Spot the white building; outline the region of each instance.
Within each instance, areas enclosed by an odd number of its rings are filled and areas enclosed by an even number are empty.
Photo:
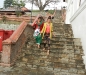
[[[75,38],[81,38],[81,41],[85,56],[83,56],[85,65],[86,65],[86,0],[63,0],[66,1],[68,4],[66,14],[66,19],[65,23],[67,24],[71,24],[72,25],[73,33]]]

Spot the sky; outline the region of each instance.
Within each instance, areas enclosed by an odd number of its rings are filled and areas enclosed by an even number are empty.
[[[0,8],[4,7],[3,6],[4,0],[0,0]]]
[[[56,6],[58,9],[62,8],[60,7],[65,5],[63,2],[62,4],[62,0],[60,0],[61,2],[56,4],[52,4],[54,5],[50,4],[50,6],[48,6],[44,9],[55,9]],[[32,9],[32,4],[26,3],[25,7],[29,9]],[[4,7],[3,6],[4,0],[1,0],[0,3],[0,8]],[[33,5],[33,9],[39,9],[37,7]],[[43,1],[44,1],[45,0],[43,0]]]
[[[55,4],[51,4],[45,8],[45,10],[48,9],[55,9],[57,7],[59,9],[61,9],[62,6],[67,6],[67,3],[64,3],[63,0],[60,0],[60,2]],[[25,7],[29,9],[32,9],[32,4],[26,3]],[[33,5],[33,9],[39,9],[37,7]],[[45,0],[43,0],[43,1],[44,1]]]

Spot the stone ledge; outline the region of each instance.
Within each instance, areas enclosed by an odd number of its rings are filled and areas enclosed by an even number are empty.
[[[12,63],[10,64],[0,63],[0,66],[5,66],[10,67],[14,64]]]

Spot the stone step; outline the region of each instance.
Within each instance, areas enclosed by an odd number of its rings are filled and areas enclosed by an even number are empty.
[[[64,37],[63,33],[64,35],[63,31],[61,34],[56,33],[58,34],[54,34],[56,35],[51,37],[56,37],[54,38],[58,37],[57,38],[61,37],[59,38],[64,38]]]
[[[64,29],[65,33],[73,33],[72,29]]]
[[[68,28],[67,27],[63,29],[66,31],[72,31],[72,30],[71,26],[70,28]]]
[[[64,46],[64,44],[60,43],[52,43],[50,44],[53,48],[53,46]]]
[[[79,46],[83,45],[80,43],[82,42],[74,42],[74,45]]]
[[[59,43],[61,44],[57,43],[51,43],[50,45],[51,49],[53,46],[55,48],[60,47],[64,47],[66,45]],[[44,47],[44,43],[41,43],[41,47],[43,48]],[[48,47],[47,43],[46,46],[47,47]]]
[[[53,23],[53,28],[63,28],[63,26],[62,25],[54,24]]]
[[[32,46],[30,49],[30,47],[27,48],[28,50],[25,55],[28,60],[28,67],[29,65],[31,69],[36,68],[38,68],[44,70],[42,69],[50,70],[48,71],[52,72],[51,74],[52,75],[56,74],[57,75],[85,75],[85,65],[83,63],[82,57],[83,51],[80,40],[81,39],[73,38],[72,27],[69,25],[63,25],[63,23],[59,23],[57,20],[54,24],[53,22],[54,26],[54,35],[56,35],[52,37],[50,47],[50,53],[48,57],[46,53],[47,52],[47,48],[46,46],[46,51],[41,50],[43,49],[43,42],[42,44],[42,48],[38,49],[35,45],[32,45],[35,43],[34,41],[33,44],[31,44]],[[50,74],[46,73],[48,74],[45,75],[50,75]],[[44,75],[43,72],[42,74]],[[27,45],[29,46],[29,44]],[[37,73],[36,75],[38,75]],[[53,74],[52,73],[55,73]]]
[[[73,34],[72,33],[66,33],[64,32],[64,34],[65,36],[73,36]],[[66,38],[69,38],[69,37],[66,37]],[[71,38],[71,37],[70,37]],[[72,38],[73,38],[73,37]]]
[[[80,39],[74,38],[64,38],[67,40],[79,41],[80,41]]]
[[[82,46],[80,45],[75,45],[74,43],[74,47],[75,49],[79,49],[83,50]]]
[[[64,32],[65,35],[72,35],[74,34],[70,31],[71,32]]]
[[[81,50],[76,50],[75,48],[74,53],[77,54],[81,54]]]
[[[64,27],[62,23],[53,23],[53,26],[56,27]]]
[[[66,48],[61,47],[57,47],[59,48],[49,48],[52,50],[62,50]]]
[[[64,29],[62,27],[58,28],[56,26],[52,28],[54,28],[54,30],[59,30],[57,31],[61,30],[59,31],[64,31]]]
[[[53,30],[56,31],[61,31],[62,32],[63,31],[64,32],[63,28],[61,27],[53,27]],[[60,29],[59,30],[59,28],[60,28]]]
[[[69,24],[64,24],[64,28],[71,28],[73,27]]]
[[[56,37],[57,35],[57,37],[61,35],[65,37],[63,30],[62,32],[55,30],[53,31],[57,32],[57,34],[55,34]],[[54,36],[54,35],[53,35],[53,36]]]
[[[72,28],[63,28],[65,32],[72,32],[73,34]]]
[[[62,25],[63,27],[63,22],[56,22],[58,21],[52,23],[55,25]]]
[[[63,23],[61,20],[55,19],[54,18],[53,23]]]
[[[63,26],[64,28],[64,30],[72,30],[72,27],[70,26]]]
[[[72,35],[64,35],[66,39],[67,38],[71,38],[75,37],[71,34]]]
[[[64,24],[64,29],[72,29],[72,26],[65,26]]]
[[[53,41],[65,41],[67,40],[62,37],[61,38],[59,37],[54,37],[50,40]]]
[[[51,41],[51,45],[52,43],[59,44],[65,44],[65,41],[61,40],[56,40],[58,41],[52,40]]]
[[[53,23],[53,28],[59,28],[62,29],[60,28],[64,29],[62,25],[54,24]]]
[[[58,43],[52,44],[51,42],[50,47],[51,49],[52,47],[55,48],[64,47],[64,44],[60,44]],[[41,47],[43,47],[44,46],[42,42]],[[46,48],[48,46],[46,43]]]
[[[53,31],[58,33],[56,34],[60,33],[58,34],[64,34],[64,33],[63,29],[62,31],[56,30]]]
[[[54,30],[53,33],[54,35],[51,37],[63,36],[64,36],[64,32],[63,31],[59,32],[56,31],[58,30]]]
[[[56,34],[61,33],[59,34],[64,34],[65,33],[64,30],[59,30],[55,28],[54,27],[55,30],[53,31],[58,33]]]
[[[64,28],[60,25],[61,26],[55,25],[53,27],[54,31],[55,29],[64,30]]]
[[[68,29],[64,30],[65,34],[70,33],[72,33],[73,35],[73,33],[72,29]]]
[[[65,44],[68,46],[70,46],[74,45],[74,42],[72,41],[68,42],[70,41],[67,42],[66,40]]]

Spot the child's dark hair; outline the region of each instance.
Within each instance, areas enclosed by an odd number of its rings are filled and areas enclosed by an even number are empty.
[[[38,18],[38,19],[43,20],[45,19],[41,16],[39,17]]]
[[[50,15],[48,18],[48,19],[52,19]]]
[[[54,19],[54,16],[50,17],[52,16],[49,16],[48,19]]]

